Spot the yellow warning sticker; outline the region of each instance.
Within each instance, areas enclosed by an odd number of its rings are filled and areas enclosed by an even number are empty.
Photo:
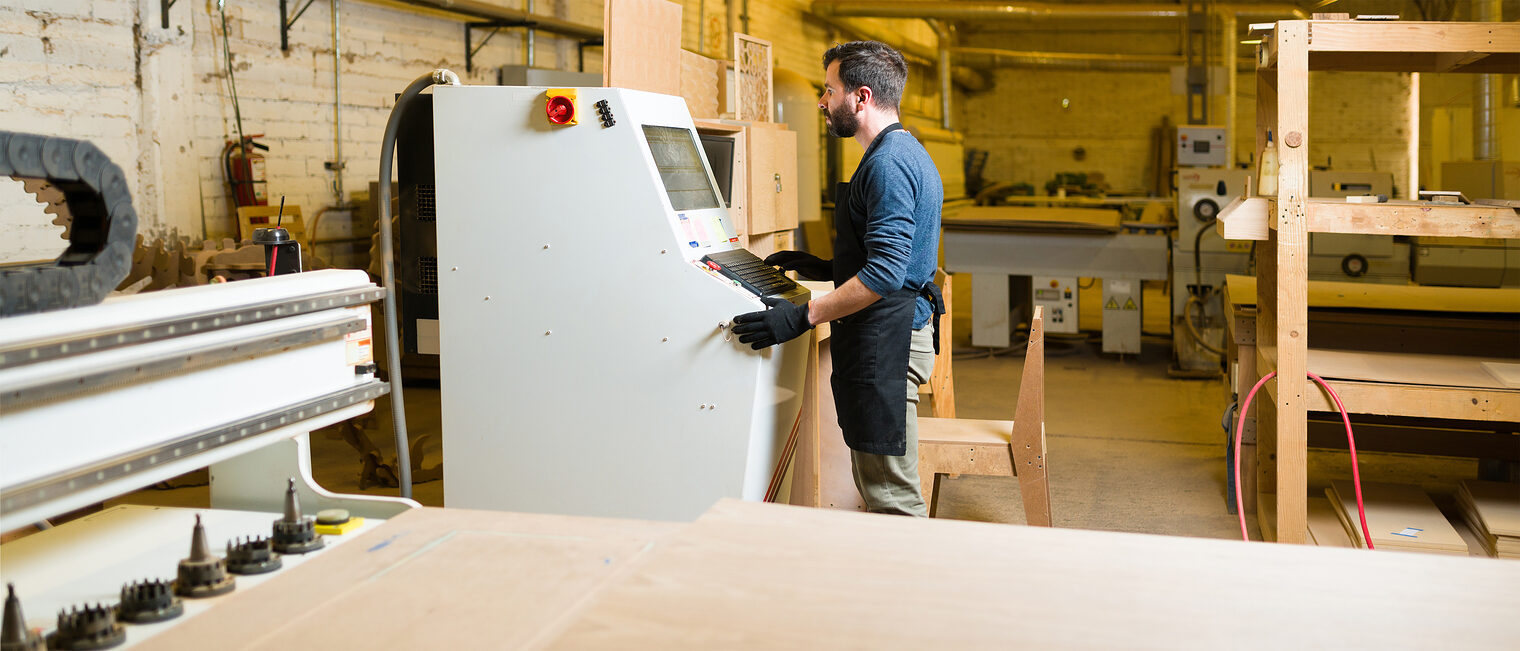
[[[1125,310],[1136,310],[1138,309],[1135,303],[1132,298],[1128,298],[1123,308]]]
[[[1104,310],[1116,310],[1120,309],[1119,305],[1116,299],[1111,297],[1104,306]]]

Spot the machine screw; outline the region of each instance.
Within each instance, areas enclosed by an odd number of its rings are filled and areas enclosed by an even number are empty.
[[[550,244],[546,243],[545,243],[542,248],[545,250],[546,250],[550,249]]]
[[[552,330],[546,330],[544,334],[546,336],[548,336],[552,335]]]
[[[458,271],[458,266],[452,266],[451,269],[451,271]]]

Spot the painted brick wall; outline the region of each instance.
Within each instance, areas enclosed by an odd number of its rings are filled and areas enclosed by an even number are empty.
[[[212,1],[180,2],[171,11],[171,29],[160,28],[159,0],[21,0],[0,5],[0,122],[6,129],[92,140],[127,171],[144,233],[221,237],[233,229],[219,156],[224,142],[237,132],[227,85],[220,18]],[[334,155],[331,13],[327,2],[315,2],[290,32],[290,52],[279,51],[278,2],[229,0],[226,17],[245,133],[265,133],[270,193],[302,206],[308,215],[334,202],[333,173],[323,167]],[[525,62],[521,30],[504,30],[477,54],[475,73],[465,73],[462,22],[346,0],[340,10],[342,46],[341,81],[345,192],[360,189],[376,178],[381,134],[395,95],[416,77],[438,67],[451,68],[467,83],[495,83],[494,67]],[[19,189],[0,188],[0,230],[9,233],[57,232]],[[585,24],[600,24],[600,0],[538,0],[536,11]],[[574,69],[577,51],[574,42],[542,33],[537,38],[536,65]],[[49,258],[56,254],[45,237],[9,238],[0,249],[0,262]],[[591,49],[587,70],[600,70],[599,50]]]
[[[13,0],[0,5],[0,123],[7,129],[92,140],[127,171],[143,231],[149,235],[226,236],[234,229],[220,159],[221,148],[237,131],[224,60],[221,19],[212,0],[181,1],[170,12],[170,29],[160,28],[159,0]],[[283,194],[308,215],[334,202],[334,174],[323,166],[334,154],[331,14],[328,2],[316,1],[291,30],[289,52],[279,51],[278,3],[271,0],[227,0],[227,37],[233,60],[244,134],[264,133],[269,189],[274,202]],[[522,30],[503,30],[477,54],[475,73],[465,73],[462,22],[351,0],[340,1],[342,124],[345,192],[363,188],[376,177],[381,136],[395,95],[416,77],[440,66],[454,70],[467,83],[495,83],[494,67],[525,62]],[[750,2],[750,33],[774,42],[776,66],[815,76],[820,55],[837,36],[826,24],[803,16],[808,0]],[[50,258],[56,254],[52,227],[28,196],[13,187],[0,189],[0,230],[8,234],[0,248],[0,262]],[[722,57],[726,47],[725,5],[722,1],[683,0],[683,46]],[[602,0],[536,0],[535,11],[583,24],[601,25]],[[537,35],[536,66],[575,69],[575,42],[541,33]],[[905,109],[937,115],[931,70],[915,68]],[[862,21],[928,44],[934,37],[922,21]],[[586,70],[600,71],[600,50],[589,49]],[[504,7],[523,8],[522,0],[499,0]]]
[[[956,112],[969,146],[991,150],[984,176],[993,181],[1026,182],[1040,188],[1058,172],[1101,171],[1116,193],[1143,188],[1150,157],[1150,131],[1167,115],[1174,124],[1186,123],[1186,105],[1182,96],[1172,94],[1169,72],[1070,72],[1034,69],[999,69],[993,74],[994,88],[987,92],[958,95]],[[1407,74],[1327,73],[1311,74],[1310,160],[1318,166],[1332,160],[1338,170],[1376,169],[1394,172],[1396,186],[1407,184]],[[988,32],[970,35],[968,45],[1020,50],[1145,54],[1177,54],[1181,42],[1173,32],[1117,28],[1102,32]],[[1236,161],[1250,161],[1255,137],[1255,74],[1243,71],[1238,81]],[[1214,96],[1215,111],[1224,112],[1224,97]],[[1086,158],[1078,162],[1072,152],[1081,147]]]

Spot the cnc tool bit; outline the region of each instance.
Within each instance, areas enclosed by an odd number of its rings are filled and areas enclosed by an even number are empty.
[[[7,596],[4,604],[3,625],[0,629],[0,651],[42,651],[45,647],[44,639],[38,633],[27,628],[20,602],[16,596],[13,584],[7,584]]]
[[[173,585],[173,592],[179,596],[197,598],[216,596],[232,591],[235,586],[235,578],[227,574],[223,559],[212,554],[206,541],[205,532],[198,514],[194,529],[189,557],[180,561],[178,567],[178,575]]]
[[[141,582],[134,581],[123,585],[120,592],[120,602],[117,607],[117,620],[139,624],[163,621],[177,617],[183,613],[183,602],[174,595],[171,582],[153,579],[149,579]]]
[[[283,518],[273,522],[273,544],[276,551],[282,554],[303,554],[321,549],[324,545],[323,538],[315,533],[315,519],[301,515],[298,498],[294,486],[294,479],[290,477],[285,498]]]
[[[272,543],[269,538],[255,536],[246,538],[239,542],[228,541],[226,559],[228,570],[236,574],[245,575],[252,575],[266,573],[279,569],[282,565],[282,559],[274,552]]]
[[[56,631],[47,636],[47,649],[81,651],[112,648],[125,642],[126,635],[124,627],[116,621],[115,609],[96,604],[58,612]]]

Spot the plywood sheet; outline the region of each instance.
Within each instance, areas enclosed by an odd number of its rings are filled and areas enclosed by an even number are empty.
[[[681,66],[680,73],[680,95],[685,99],[690,113],[695,119],[706,118],[716,118],[720,115],[718,94],[719,90],[719,80],[717,62],[705,56],[682,49],[679,53]]]
[[[1358,545],[1352,541],[1342,523],[1337,517],[1334,507],[1329,499],[1316,497],[1308,499],[1308,514],[1307,519],[1310,535],[1317,546],[1330,547],[1354,548]]]
[[[1364,482],[1362,486],[1367,522],[1375,547],[1420,551],[1467,553],[1467,545],[1427,495],[1418,486],[1386,483]],[[1352,482],[1345,480],[1338,480],[1332,483],[1332,500],[1337,503],[1353,534],[1353,540],[1360,540],[1359,521]]]
[[[1497,536],[1520,537],[1520,484],[1477,480],[1464,480],[1460,488],[1469,495],[1488,532]]]
[[[1350,550],[911,518],[723,501],[684,532],[680,543],[658,551],[620,583],[602,592],[549,648],[590,649],[720,648],[993,649],[1022,648],[1171,648],[1406,647],[1449,642],[1451,631],[1462,631],[1463,646],[1511,646],[1520,632],[1520,592],[1514,591],[1520,565],[1451,557],[1372,553]],[[1219,608],[1239,601],[1250,594],[1250,607]],[[1409,599],[1410,585],[1419,586],[1420,599]]]
[[[1327,307],[1452,312],[1495,313],[1520,314],[1520,288],[1475,288],[1399,285],[1309,280],[1308,285],[1308,306],[1313,307]],[[1226,276],[1226,283],[1231,289],[1231,299],[1237,305],[1252,305],[1256,303],[1256,277],[1230,274]]]
[[[1307,365],[1308,371],[1328,379],[1359,380],[1385,383],[1490,389],[1506,389],[1505,385],[1487,372],[1483,366],[1485,362],[1505,363],[1504,360],[1457,356],[1309,349]]]
[[[1502,385],[1508,388],[1520,388],[1520,363],[1492,361],[1481,362],[1483,369]]]
[[[681,5],[667,0],[607,0],[604,11],[604,29],[603,66],[605,86],[641,90],[670,95],[681,95]]]
[[[989,228],[1023,230],[1045,230],[1056,232],[1073,230],[1084,231],[1115,232],[1119,230],[1122,213],[1119,209],[1041,206],[969,206],[960,210],[955,219],[943,221],[946,228],[966,229],[971,228]]]
[[[424,508],[405,512],[371,532],[269,581],[256,590],[237,591],[220,598],[222,604],[150,640],[152,649],[206,649],[210,639],[223,649],[419,649],[516,648],[529,645],[602,585],[615,580],[684,524]]]

